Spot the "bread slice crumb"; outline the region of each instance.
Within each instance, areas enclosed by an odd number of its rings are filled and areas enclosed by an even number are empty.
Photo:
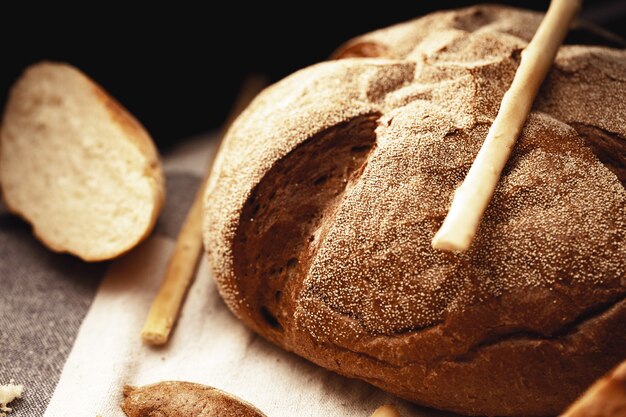
[[[149,235],[154,225],[164,201],[164,182],[161,164],[156,148],[149,134],[139,122],[96,83],[75,67],[62,63],[42,62],[28,67],[11,89],[0,128],[0,186],[7,208],[30,223],[37,238],[54,251],[71,253],[87,261],[100,261],[114,258],[128,251]]]
[[[20,398],[24,390],[23,385],[17,385],[10,381],[10,384],[0,385],[0,417],[6,417],[6,414],[11,412],[12,408],[8,407],[8,404],[15,400],[15,399]]]

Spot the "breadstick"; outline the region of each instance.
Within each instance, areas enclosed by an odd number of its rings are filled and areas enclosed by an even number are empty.
[[[202,204],[205,188],[208,181],[210,169],[208,171],[196,195],[191,208],[187,215],[176,242],[174,250],[169,261],[163,282],[153,302],[145,323],[141,332],[141,337],[145,343],[153,345],[161,345],[166,343],[178,316],[187,291],[194,278],[197,262],[202,251]],[[232,122],[247,106],[252,100],[267,84],[264,78],[259,76],[250,76],[244,83],[239,96],[225,126],[224,133]],[[214,158],[218,151],[213,154]]]
[[[591,416],[606,417],[622,416],[626,414],[626,361],[625,361],[608,374],[594,383],[578,400],[571,405],[565,413],[561,414],[561,417],[587,417]]]
[[[456,190],[449,212],[441,227],[432,240],[432,248],[447,251],[464,251],[468,249],[475,235],[481,219],[492,197],[506,162],[529,114],[535,97],[553,62],[556,54],[565,37],[571,23],[581,7],[582,0],[552,0],[548,10],[531,41],[522,53],[520,63],[511,86],[504,96],[497,115],[479,152],[461,186]]]
[[[400,417],[400,415],[396,408],[392,405],[383,405],[375,410],[371,417]]]

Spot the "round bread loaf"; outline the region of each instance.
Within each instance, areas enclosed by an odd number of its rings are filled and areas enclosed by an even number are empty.
[[[494,6],[481,6],[434,14],[351,40],[336,53],[337,58],[299,71],[264,91],[230,128],[217,159],[205,199],[205,243],[221,294],[231,309],[247,326],[280,346],[340,374],[361,379],[416,403],[472,415],[556,415],[591,383],[625,357],[626,342],[626,51],[616,47],[573,44],[563,46],[539,95],[470,250],[460,255],[434,251],[429,244],[446,213],[454,190],[464,178],[483,141],[519,63],[520,55],[542,18],[539,13]],[[583,29],[572,32],[574,42],[602,40],[617,45],[619,40]]]

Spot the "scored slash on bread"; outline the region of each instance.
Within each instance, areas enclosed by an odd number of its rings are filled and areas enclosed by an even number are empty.
[[[6,108],[0,133],[0,178],[4,199],[9,209],[32,224],[35,235],[52,250],[71,253],[87,261],[98,261],[112,258],[129,250],[149,234],[153,227],[164,200],[164,181],[158,153],[149,135],[140,123],[98,85],[79,70],[67,64],[44,62],[29,67],[12,88]]]

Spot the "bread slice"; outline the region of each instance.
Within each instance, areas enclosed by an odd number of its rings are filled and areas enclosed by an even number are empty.
[[[71,253],[87,261],[96,261],[110,259],[130,249],[147,236],[153,227],[164,200],[164,183],[161,165],[153,142],[141,124],[99,86],[79,70],[67,64],[43,62],[28,68],[13,87],[7,103],[0,134],[0,180],[6,204],[14,212],[32,224],[35,235],[54,251]]]
[[[125,399],[121,406],[125,414],[129,417],[157,416],[180,417],[200,417],[223,416],[250,417],[267,417],[253,405],[231,394],[206,385],[182,381],[163,381],[153,384],[137,387],[126,385],[122,391]]]

